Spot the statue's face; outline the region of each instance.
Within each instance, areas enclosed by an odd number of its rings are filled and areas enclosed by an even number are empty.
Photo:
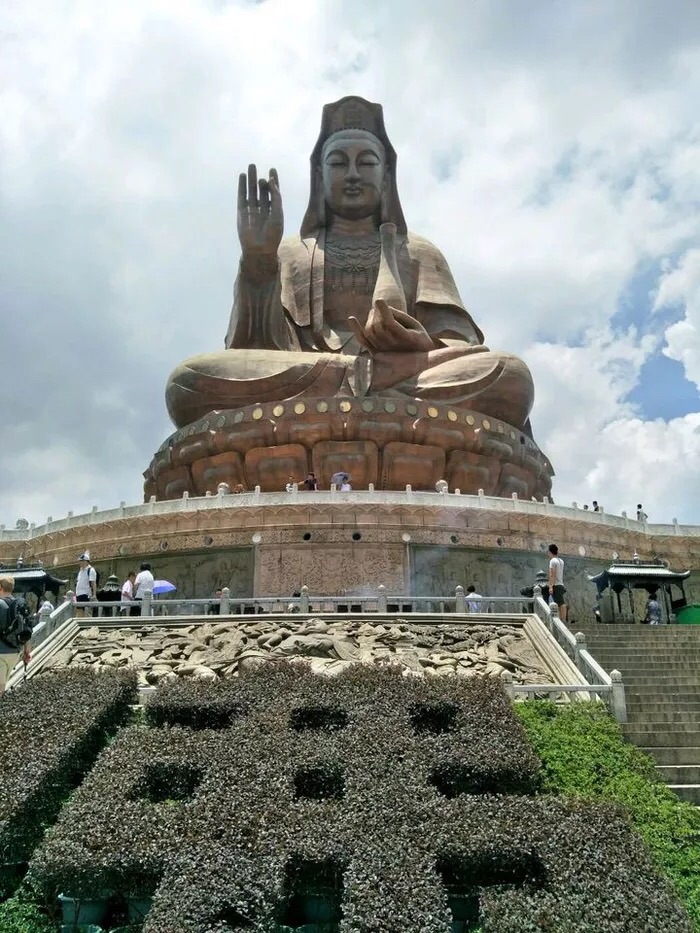
[[[379,211],[386,172],[386,159],[383,144],[371,134],[361,130],[345,130],[332,135],[323,147],[321,166],[323,189],[326,204],[333,213],[346,219],[357,219],[369,216]]]

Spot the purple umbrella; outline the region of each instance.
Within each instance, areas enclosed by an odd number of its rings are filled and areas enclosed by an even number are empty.
[[[176,585],[166,580],[155,580],[153,586],[153,595],[159,595],[172,592],[177,589]]]

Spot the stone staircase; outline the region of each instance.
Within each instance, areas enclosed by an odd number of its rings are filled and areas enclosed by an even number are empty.
[[[616,669],[623,673],[629,722],[622,727],[626,738],[654,758],[660,776],[679,797],[700,807],[700,626],[599,624],[582,626],[574,624],[572,630],[586,635],[589,651],[607,672]]]

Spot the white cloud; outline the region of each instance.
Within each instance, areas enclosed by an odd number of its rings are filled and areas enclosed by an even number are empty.
[[[667,344],[663,351],[669,358],[682,362],[687,380],[694,382],[700,389],[700,249],[692,249],[684,254],[676,266],[667,271],[661,279],[654,306],[655,310],[681,307],[684,312],[684,317],[667,327],[665,333]]]
[[[657,307],[678,306],[684,318],[666,328],[667,354],[684,364],[688,378],[700,383],[697,214],[700,197],[700,148],[696,120],[700,83],[700,6],[680,1],[671,17],[652,0],[606,5],[577,0],[567,4],[445,0],[439,5],[359,0],[351,8],[340,0],[262,3],[167,0],[96,4],[90,0],[13,2],[0,9],[0,301],[6,314],[2,396],[17,396],[5,450],[22,451],[21,471],[4,450],[0,466],[0,519],[10,524],[22,513],[32,520],[140,497],[141,472],[168,431],[162,392],[169,371],[182,357],[222,346],[237,258],[234,206],[237,174],[251,160],[280,170],[288,232],[298,228],[308,190],[308,156],[317,135],[321,104],[350,92],[384,103],[387,128],[399,155],[399,188],[410,227],[434,240],[447,255],[465,301],[486,333],[487,343],[526,355],[537,386],[536,438],[555,464],[557,500],[600,498],[611,509],[626,508],[643,485],[653,518],[700,517],[700,495],[676,459],[655,468],[647,438],[680,455],[694,451],[694,415],[648,424],[625,400],[658,342],[650,308],[636,308],[639,331],[615,329],[618,306],[639,268],[669,262],[655,299]]]

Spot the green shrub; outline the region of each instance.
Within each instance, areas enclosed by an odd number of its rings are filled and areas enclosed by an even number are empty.
[[[597,800],[610,801],[624,806],[634,827],[647,844],[655,860],[676,888],[694,924],[695,930],[700,931],[700,810],[682,801],[659,780],[652,759],[624,740],[618,725],[599,704],[582,704],[560,707],[546,701],[530,701],[517,707],[534,749],[542,761],[542,782],[544,791]]]
[[[128,674],[97,674],[82,670],[37,678],[3,696],[0,702],[0,866],[9,866],[26,862],[46,826],[53,821],[62,801],[89,768],[106,739],[128,716],[135,693],[135,676]],[[4,894],[13,889],[19,877],[12,878],[12,868],[5,868]]]
[[[24,900],[17,894],[0,905],[0,930],[4,933],[55,933],[56,925],[37,905]]]
[[[526,797],[537,786],[539,765],[500,685],[490,678],[421,680],[386,668],[352,668],[336,679],[320,678],[292,665],[260,669],[211,693],[219,705],[242,710],[225,729],[206,730],[177,727],[125,730],[101,757],[32,862],[30,874],[48,893],[144,895],[158,887],[143,933],[209,933],[235,930],[274,931],[298,929],[372,933],[414,930],[423,933],[446,933],[453,918],[485,933],[525,933],[549,929],[555,933],[689,933],[684,915],[655,871],[642,844],[615,810],[550,796]],[[194,707],[206,688],[179,684],[165,687],[154,703],[160,709]],[[431,778],[448,775],[445,788]],[[168,785],[178,792],[166,798]]]

